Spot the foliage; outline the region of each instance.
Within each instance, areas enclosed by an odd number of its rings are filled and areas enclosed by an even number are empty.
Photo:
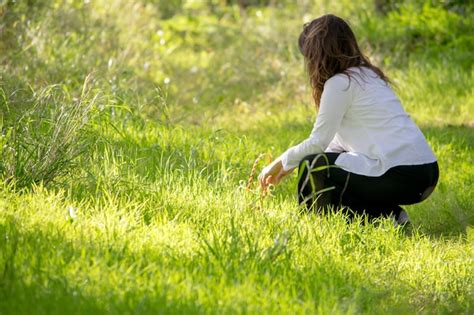
[[[84,151],[89,144],[85,142],[81,134],[89,120],[97,95],[92,97],[88,84],[89,78],[86,78],[82,92],[78,99],[72,99],[65,89],[58,85],[49,86],[38,92],[32,93],[35,98],[33,107],[22,114],[13,121],[6,121],[10,125],[0,126],[3,131],[0,152],[1,159],[0,164],[0,174],[7,183],[13,182],[18,189],[41,183],[48,184],[56,178],[67,173],[71,169],[73,160]],[[3,91],[3,99],[0,106],[7,110],[7,116],[10,107],[7,94]]]
[[[474,100],[472,84],[472,6],[463,2],[401,1],[382,14],[375,10],[373,1],[250,1],[248,6],[238,6],[239,1],[204,1],[49,0],[45,1],[0,1],[1,126],[0,249],[0,313],[323,313],[473,313],[473,201],[474,167],[473,144]],[[341,214],[323,216],[299,214],[294,194],[295,175],[263,198],[255,187],[245,190],[254,159],[261,153],[276,155],[308,135],[315,113],[302,61],[295,41],[305,21],[329,11],[349,20],[365,52],[388,73],[406,110],[421,128],[439,160],[441,179],[433,195],[427,201],[406,208],[416,230],[408,236],[385,218],[371,225],[360,218],[349,224]],[[92,72],[94,79],[83,80]]]
[[[418,2],[408,1],[402,4],[399,2],[396,10],[388,11],[383,28],[378,27],[377,23],[369,16],[364,18],[364,32],[375,49],[379,49],[387,51],[398,51],[402,56],[421,52],[422,56],[435,59],[441,56],[445,59],[453,58],[452,63],[458,63],[464,67],[472,67],[472,60],[470,53],[474,48],[472,30],[474,26],[469,16],[472,15],[472,6],[465,9],[470,13],[464,15],[444,9],[440,4],[436,5],[426,2],[422,5]]]

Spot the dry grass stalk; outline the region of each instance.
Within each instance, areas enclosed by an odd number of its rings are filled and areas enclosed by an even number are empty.
[[[268,157],[269,163],[271,163],[272,159],[272,155],[268,153],[267,154],[261,153],[256,159],[253,164],[252,169],[247,182],[247,186],[246,188],[248,192],[252,191],[252,186],[255,180],[255,177],[257,172],[257,168],[260,162],[263,158]],[[260,195],[261,199],[267,195],[269,191],[267,187],[266,189],[260,189]],[[259,187],[258,182],[257,185]]]

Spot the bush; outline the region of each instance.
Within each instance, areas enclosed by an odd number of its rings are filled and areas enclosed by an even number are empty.
[[[372,15],[365,12],[360,12],[361,24],[356,33],[363,39],[367,39],[371,50],[384,55],[390,55],[400,64],[406,63],[406,57],[415,54],[424,59],[448,59],[464,67],[471,64],[471,53],[473,49],[473,39],[471,30],[474,25],[471,18],[472,6],[456,6],[450,1],[450,5],[436,4],[429,1],[407,1],[393,2],[387,1],[394,6],[383,16]]]
[[[49,86],[36,93],[34,106],[25,112],[14,121],[0,121],[1,134],[0,143],[0,176],[8,183],[12,183],[18,188],[30,187],[38,183],[48,184],[60,176],[67,174],[73,165],[73,161],[86,150],[87,146],[83,136],[85,128],[88,123],[98,94],[93,95],[89,87],[90,77],[87,77],[84,83],[83,89],[79,98],[72,97],[64,86],[58,85]],[[0,108],[4,111],[9,112],[9,97],[2,88],[1,91]]]

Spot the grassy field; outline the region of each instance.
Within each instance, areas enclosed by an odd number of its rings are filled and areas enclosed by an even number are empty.
[[[408,0],[382,14],[374,9],[372,1],[275,1],[278,5],[251,6],[245,9],[218,1],[47,0],[43,1],[0,1],[0,156],[0,314],[27,314],[258,313],[382,314],[387,313],[470,314],[474,312],[474,181],[473,8],[460,1],[449,1],[444,6]],[[252,165],[259,154],[276,156],[309,135],[315,113],[302,59],[295,44],[303,23],[329,11],[348,19],[367,55],[387,72],[406,110],[419,125],[439,159],[440,181],[434,194],[423,203],[406,207],[415,227],[411,234],[395,228],[389,219],[363,225],[363,217],[349,224],[341,215],[320,216],[300,214],[296,202],[296,174],[286,180],[269,195],[262,198],[254,183],[246,190]]]

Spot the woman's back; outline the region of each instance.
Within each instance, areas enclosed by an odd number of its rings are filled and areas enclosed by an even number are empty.
[[[349,69],[351,78],[344,74],[338,74],[328,80],[324,90],[331,89],[336,91],[328,91],[329,96],[333,93],[344,93],[350,95],[346,98],[349,104],[333,104],[330,99],[326,105],[324,91],[320,106],[345,106],[345,111],[334,140],[346,153],[341,154],[336,163],[346,169],[355,173],[370,176],[377,176],[382,174],[391,167],[401,165],[417,165],[436,161],[436,158],[426,142],[425,138],[419,129],[404,110],[398,98],[389,85],[370,69],[361,67],[353,67]]]

